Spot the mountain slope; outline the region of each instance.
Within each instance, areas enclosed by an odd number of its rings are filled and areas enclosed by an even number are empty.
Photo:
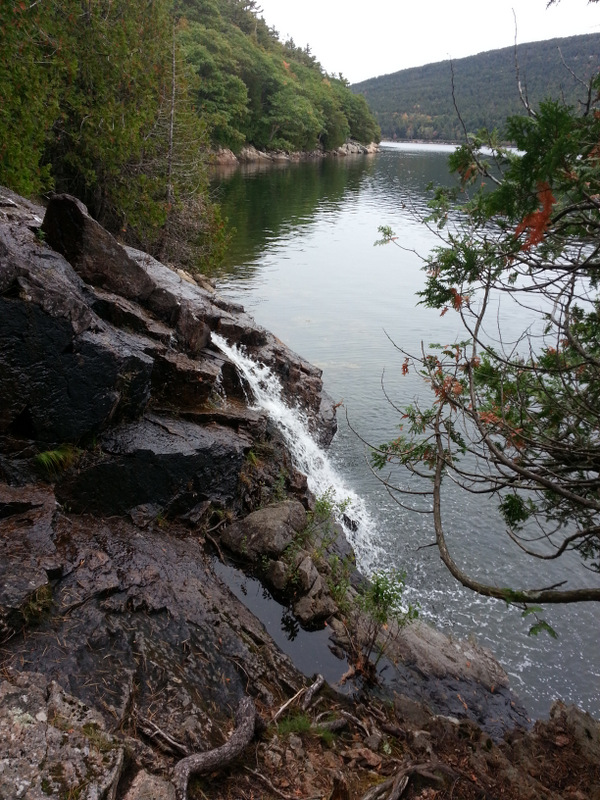
[[[351,87],[353,91],[364,96],[380,124],[383,138],[439,140],[460,140],[464,132],[453,103],[452,76],[454,72],[454,94],[460,114],[468,131],[473,132],[483,127],[502,129],[506,116],[524,113],[518,90],[514,47],[508,47],[453,61],[448,60],[369,79]],[[563,98],[572,106],[587,99],[584,84],[600,67],[600,33],[519,45],[517,49],[519,76],[529,101],[535,107],[544,97]]]

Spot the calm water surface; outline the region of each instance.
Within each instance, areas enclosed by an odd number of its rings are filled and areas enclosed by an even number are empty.
[[[452,315],[417,307],[415,293],[423,286],[422,259],[437,243],[437,236],[416,218],[426,210],[429,182],[450,183],[445,161],[451,147],[385,145],[378,155],[256,170],[249,168],[219,173],[214,179],[218,197],[236,231],[228,258],[218,278],[219,293],[243,304],[256,319],[304,357],[323,369],[325,387],[335,401],[342,401],[351,425],[364,439],[375,444],[397,436],[398,415],[384,396],[381,385],[397,405],[407,404],[428,390],[415,376],[401,377],[402,356],[393,344],[417,353],[422,342],[451,342],[464,336]],[[509,674],[512,686],[534,716],[546,716],[553,698],[561,698],[600,716],[600,610],[585,604],[563,608],[549,608],[543,615],[559,634],[558,642],[544,635],[529,637],[519,611],[480,597],[457,584],[443,566],[435,548],[426,547],[434,538],[430,516],[410,513],[396,505],[368,468],[363,444],[349,426],[343,413],[339,413],[339,430],[330,452],[346,483],[362,495],[376,524],[362,550],[365,568],[396,565],[407,570],[411,599],[421,602],[422,614],[453,635],[472,638],[493,650]],[[480,577],[502,585],[544,586],[564,578],[565,568],[574,586],[591,580],[575,559],[566,564],[532,563],[507,538],[493,506],[476,497],[449,491],[445,503],[445,525],[455,558]],[[374,247],[379,225],[391,225],[403,247]],[[524,328],[523,310],[502,307],[502,320],[517,333]]]

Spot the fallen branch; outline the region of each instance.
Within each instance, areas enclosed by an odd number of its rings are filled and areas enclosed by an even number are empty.
[[[217,541],[212,537],[208,531],[205,534],[205,538],[209,540],[213,545],[217,551],[221,562],[225,563],[224,557],[220,547]],[[218,525],[222,524],[223,520],[220,524]]]
[[[303,694],[307,691],[305,687],[303,687],[291,698],[283,704],[280,708],[272,718],[272,722],[275,722],[288,707],[297,699]]]
[[[150,720],[137,714],[136,718],[137,726],[145,736],[154,741],[162,749],[172,754],[174,752],[185,757],[189,755],[189,750],[182,744],[165,732]]]
[[[251,769],[248,767],[243,768],[249,773],[264,783],[269,789],[269,790],[275,794],[283,800],[296,800],[296,798],[286,794],[282,792],[273,785],[266,776],[259,772]]]
[[[441,762],[428,762],[426,763],[409,765],[397,772],[396,775],[373,787],[362,796],[361,800],[378,800],[385,797],[385,800],[399,800],[407,787],[411,777],[416,774],[434,783],[440,783],[444,780],[433,772],[436,770],[444,772],[453,778],[457,777],[455,772],[449,767]],[[389,794],[386,793],[390,790]]]
[[[320,689],[324,685],[325,681],[324,677],[320,674],[318,674],[314,683],[307,689],[306,695],[302,704],[302,709],[307,710],[314,696]]]
[[[364,731],[366,736],[369,737],[371,734],[371,732],[363,722],[355,716],[346,711],[340,710],[341,716],[345,718],[349,721],[353,723]]]
[[[322,722],[316,722],[311,726],[311,730],[317,732],[325,730],[331,732],[335,732],[342,730],[348,726],[348,720],[343,718],[336,718],[338,719],[329,720]]]
[[[250,742],[254,734],[256,718],[256,711],[254,703],[250,697],[244,697],[239,703],[236,713],[236,727],[229,739],[224,745],[205,752],[193,754],[182,759],[175,765],[173,780],[176,790],[178,800],[187,800],[187,789],[190,776],[199,774],[223,767],[240,754]]]

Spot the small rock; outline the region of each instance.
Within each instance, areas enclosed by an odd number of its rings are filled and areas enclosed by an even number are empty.
[[[265,753],[265,761],[266,765],[274,769],[278,769],[282,766],[283,760],[281,754],[272,750],[270,750]]]
[[[266,574],[266,578],[269,584],[275,589],[282,592],[286,587],[288,582],[288,566],[282,561],[271,561],[269,562]]]
[[[122,800],[175,800],[175,790],[173,785],[165,780],[159,777],[142,770],[135,778],[129,790]]]
[[[379,734],[373,734],[364,741],[365,745],[372,751],[377,752],[382,742],[382,736]]]
[[[288,738],[288,743],[290,748],[294,753],[298,757],[304,757],[304,750],[301,738],[294,734],[291,734]]]

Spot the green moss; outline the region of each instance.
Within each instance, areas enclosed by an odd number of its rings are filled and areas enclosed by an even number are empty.
[[[39,624],[48,613],[51,607],[53,598],[52,591],[52,587],[48,584],[44,584],[34,591],[22,608],[21,612],[26,626]]]
[[[114,749],[115,745],[101,729],[97,723],[87,723],[82,726],[82,731],[92,746],[94,746],[99,752],[104,753]]]
[[[283,718],[278,724],[277,729],[279,736],[284,736],[294,734],[308,733],[311,728],[311,722],[309,718],[306,714],[293,714]]]
[[[81,456],[83,451],[71,444],[64,444],[53,450],[43,451],[36,456],[36,463],[45,474],[50,478],[54,478],[75,464]]]

